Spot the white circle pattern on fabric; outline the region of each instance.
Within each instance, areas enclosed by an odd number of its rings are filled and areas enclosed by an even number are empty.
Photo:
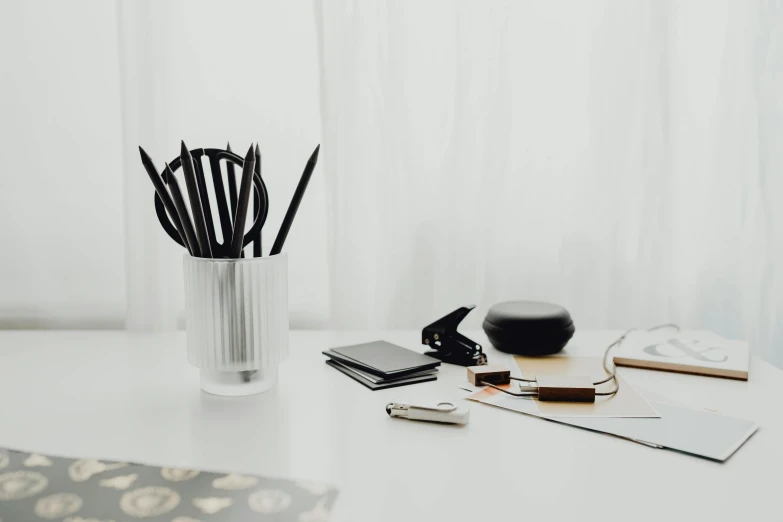
[[[17,471],[6,473],[0,476],[0,500],[15,500],[30,497],[44,490],[48,483],[48,479],[40,473],[29,471]]]
[[[226,497],[222,498],[216,497],[210,497],[206,498],[196,498],[192,500],[192,504],[206,514],[214,514],[232,505],[233,503],[233,499]]]
[[[121,497],[120,504],[122,511],[128,515],[139,518],[147,518],[161,515],[174,509],[180,502],[180,495],[171,489],[164,487],[147,487],[127,492]]]
[[[53,465],[53,463],[48,457],[36,454],[31,454],[24,462],[25,467],[49,467]]]
[[[125,515],[139,519],[159,517],[175,510],[184,500],[173,488],[154,486],[136,489],[125,492],[119,500],[119,507]],[[83,498],[73,493],[56,493],[33,499],[35,513],[40,519],[59,520],[63,522],[117,522],[114,520],[76,515],[84,506]],[[0,500],[13,500],[34,497],[51,485],[45,474],[29,470],[0,473]],[[280,489],[258,489],[247,496],[247,504],[252,511],[262,514],[277,514],[289,509],[293,502],[292,494]],[[299,514],[299,522],[321,522],[328,520],[328,493],[331,489],[328,485],[313,481],[295,481],[298,488],[320,497],[312,509]],[[101,462],[93,459],[79,459],[71,462],[67,469],[68,476],[75,482],[84,482],[101,473],[130,465],[126,463]],[[260,478],[233,473],[220,476],[209,472],[212,487],[216,489],[237,491],[251,488],[260,482]],[[194,498],[190,502],[209,518],[235,504],[235,498],[214,496],[210,497]],[[130,489],[140,476],[136,472],[90,482],[95,486],[125,490]],[[182,482],[190,480],[200,475],[201,471],[172,467],[158,468],[161,476],[170,482]],[[22,460],[15,464],[29,467],[50,467],[54,465],[54,460],[44,455],[33,453],[19,456]],[[0,449],[0,468],[9,466],[13,453]],[[199,519],[186,516],[176,516],[170,522],[203,522]],[[119,496],[120,492],[103,491],[107,494]],[[65,491],[70,489],[66,484]]]
[[[231,490],[239,490],[246,489],[255,485],[258,483],[258,478],[236,474],[233,473],[213,480],[212,484],[216,489]]]
[[[248,506],[254,511],[260,513],[277,513],[286,509],[291,503],[291,495],[281,490],[275,489],[259,490],[250,495],[248,499]]]
[[[63,520],[63,522],[116,522],[113,520],[108,520],[93,518],[84,518],[77,516],[73,517],[69,517]]]
[[[200,474],[200,472],[196,470],[192,470],[177,468],[161,468],[161,476],[165,479],[169,481],[176,482],[186,481],[194,478]]]
[[[82,499],[77,495],[69,493],[60,493],[41,498],[36,502],[34,510],[39,517],[49,519],[55,519],[70,515],[78,511],[82,506]]]
[[[98,484],[102,487],[108,487],[113,488],[119,490],[124,490],[129,488],[135,481],[138,477],[138,474],[134,473],[127,475],[123,475],[101,480]]]
[[[69,466],[68,473],[70,478],[76,482],[85,482],[95,475],[106,471],[118,469],[128,465],[125,463],[118,463],[108,464],[92,459],[81,459],[76,461],[75,461]]]

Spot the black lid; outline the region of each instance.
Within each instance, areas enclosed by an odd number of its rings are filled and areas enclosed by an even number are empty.
[[[487,312],[486,321],[497,327],[505,330],[526,329],[532,327],[541,330],[563,330],[573,323],[571,317],[566,309],[558,305],[550,303],[533,301],[507,301],[495,305]]]
[[[553,354],[561,350],[574,334],[575,330],[570,314],[561,306],[549,303],[533,301],[509,301],[496,304],[488,312],[483,324],[483,328],[489,340],[497,349],[509,353],[532,356]]]

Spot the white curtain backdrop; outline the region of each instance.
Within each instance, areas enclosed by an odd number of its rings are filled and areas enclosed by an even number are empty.
[[[265,235],[269,248],[309,154],[321,142],[320,161],[287,242],[292,327],[419,328],[460,305],[477,303],[464,326],[477,328],[488,306],[505,299],[542,299],[569,308],[579,329],[645,326],[670,321],[749,340],[756,352],[783,367],[783,50],[783,9],[779,2],[754,0],[477,1],[437,0],[291,0],[286,2],[237,0],[73,0],[69,2],[16,0],[0,3],[1,133],[6,171],[0,195],[5,256],[0,256],[0,327],[118,327],[142,330],[168,330],[183,326],[182,251],[163,233],[154,216],[152,189],[137,156],[141,144],[160,167],[178,154],[180,138],[193,148],[231,144],[239,153],[258,140],[272,204]],[[43,251],[63,255],[52,265]]]
[[[179,154],[181,139],[191,148],[223,147],[229,139],[235,152],[243,156],[252,142],[260,143],[264,177],[272,202],[265,230],[265,253],[269,250],[305,164],[320,138],[319,84],[317,45],[313,6],[310,0],[282,2],[154,0],[135,0],[119,2],[119,51],[123,97],[127,309],[126,326],[133,330],[165,330],[183,326],[184,296],[181,249],[162,231],[154,212],[153,189],[141,165],[137,146],[142,145],[160,169]],[[318,167],[284,248],[289,255],[291,324],[295,327],[323,326],[327,321],[327,280],[324,174]]]
[[[477,326],[488,306],[505,299],[538,299],[558,302],[570,310],[578,328],[623,328],[672,321],[688,327],[702,327],[753,341],[756,351],[780,362],[783,339],[783,148],[783,17],[778,3],[729,1],[443,2],[317,2],[325,165],[327,178],[331,326],[342,328],[420,327],[458,305],[474,302],[480,306],[464,324]]]

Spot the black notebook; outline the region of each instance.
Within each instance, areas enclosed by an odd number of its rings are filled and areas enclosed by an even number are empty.
[[[416,377],[422,377],[437,374],[438,370],[437,368],[430,369],[415,373],[402,375],[403,376],[396,375],[386,378],[380,377],[355,367],[344,364],[335,359],[331,359],[331,362],[361,376],[362,377],[376,384],[383,384]]]
[[[437,379],[435,372],[430,373],[428,372],[417,373],[404,377],[392,379],[372,379],[349,366],[341,364],[334,360],[327,360],[326,364],[332,367],[372,390],[378,390],[402,386],[424,382],[433,381]]]
[[[399,386],[416,382],[425,382],[436,378],[433,372],[427,376],[422,373],[436,369],[442,361],[384,341],[376,341],[369,343],[334,348],[322,352],[333,360],[327,363],[365,385],[374,389],[385,387]],[[362,375],[363,372],[371,375]]]
[[[344,364],[355,367],[377,376],[385,378],[410,374],[438,367],[442,362],[432,357],[418,353],[384,341],[376,341],[368,343],[333,348],[322,353]]]

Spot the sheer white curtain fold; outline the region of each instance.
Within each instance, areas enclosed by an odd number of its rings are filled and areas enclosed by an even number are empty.
[[[258,141],[262,154],[263,174],[272,201],[264,233],[264,254],[269,252],[304,165],[320,139],[319,80],[313,4],[308,0],[281,2],[182,0],[121,0],[119,18],[119,43],[123,105],[127,287],[127,328],[141,331],[174,329],[183,325],[184,297],[181,248],[165,235],[154,214],[153,189],[139,161],[138,145],[151,154],[159,170],[180,153],[180,139],[192,148],[223,148],[228,140],[235,151],[243,156],[250,144]],[[318,166],[284,248],[289,254],[291,324],[296,327],[324,326],[326,322],[327,297],[324,177]]]
[[[783,219],[780,135],[783,131],[781,7],[769,2],[699,1],[483,2],[445,1],[316,3],[321,71],[321,104],[327,184],[331,325],[338,328],[419,327],[457,306],[475,301],[481,306],[465,323],[476,327],[488,305],[504,299],[544,299],[569,307],[579,328],[644,326],[669,321],[749,339],[758,353],[782,363],[783,320]]]

